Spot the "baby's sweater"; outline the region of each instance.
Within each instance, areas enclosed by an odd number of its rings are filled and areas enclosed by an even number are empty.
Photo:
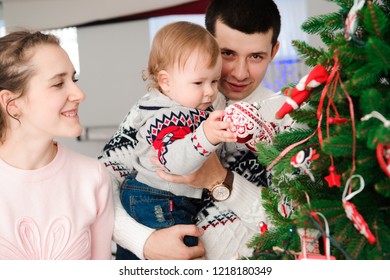
[[[137,172],[136,177],[137,180],[152,187],[170,192],[176,195],[191,197],[196,198],[200,198],[202,193],[201,189],[194,188],[184,184],[177,184],[164,181],[157,175],[156,170],[160,168],[151,163],[150,158],[157,156],[160,162],[169,173],[180,175],[193,173],[202,166],[210,154],[216,150],[219,145],[214,145],[209,142],[203,130],[203,122],[207,117],[209,112],[185,107],[173,101],[169,98],[156,90],[152,90],[138,101],[137,105],[134,109],[134,129],[137,130],[137,136],[138,143],[133,152],[128,155],[131,157],[132,165]]]

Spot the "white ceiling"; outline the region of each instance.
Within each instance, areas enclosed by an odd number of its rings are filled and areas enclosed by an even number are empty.
[[[195,1],[187,0],[0,0],[3,4],[3,17],[5,26],[7,30],[14,28],[24,27],[34,29],[52,29],[83,24],[100,20],[104,20],[141,13],[174,6]]]

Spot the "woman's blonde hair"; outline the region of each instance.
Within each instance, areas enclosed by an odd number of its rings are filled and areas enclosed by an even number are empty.
[[[166,70],[170,67],[177,63],[181,69],[184,67],[189,57],[194,51],[198,51],[201,56],[207,61],[210,68],[216,64],[220,55],[220,50],[217,42],[213,36],[204,28],[197,24],[184,21],[179,21],[167,25],[160,29],[156,34],[153,41],[149,57],[148,67],[143,76],[144,81],[149,80],[148,89],[156,89],[161,90],[158,84],[157,77],[158,73],[162,70]]]

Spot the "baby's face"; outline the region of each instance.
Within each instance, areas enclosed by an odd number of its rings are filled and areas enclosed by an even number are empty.
[[[180,67],[177,62],[168,73],[169,77],[169,89],[164,93],[169,97],[176,102],[186,107],[204,110],[211,106],[217,95],[218,89],[218,82],[221,74],[222,60],[220,56],[215,65],[210,67],[207,59],[205,59],[197,52],[193,52],[186,62],[184,66]]]

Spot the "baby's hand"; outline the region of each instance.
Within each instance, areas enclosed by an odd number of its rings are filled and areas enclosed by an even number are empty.
[[[210,143],[215,145],[221,142],[237,142],[237,137],[236,133],[226,130],[233,127],[233,123],[226,121],[222,120],[225,113],[223,110],[217,110],[212,112],[211,112],[209,116],[203,124],[203,128],[206,136]]]

